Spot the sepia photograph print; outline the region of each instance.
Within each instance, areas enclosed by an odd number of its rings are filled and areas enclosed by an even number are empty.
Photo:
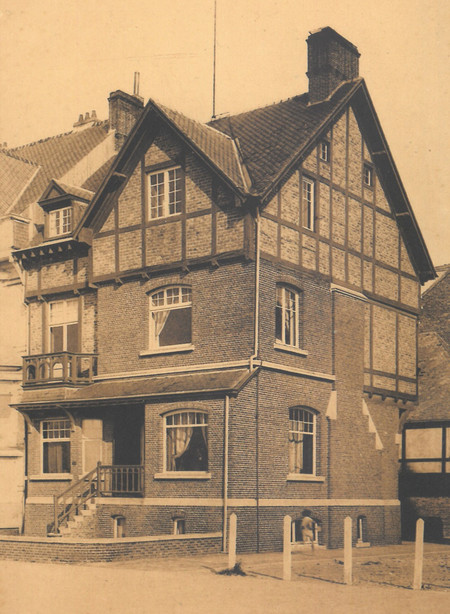
[[[450,186],[448,176],[450,145],[450,4],[445,0],[341,0],[198,0],[165,2],[154,0],[0,0],[0,614],[323,614],[416,614],[449,612],[450,592]]]

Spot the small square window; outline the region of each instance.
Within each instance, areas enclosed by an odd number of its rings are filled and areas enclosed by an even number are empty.
[[[368,187],[373,187],[374,173],[373,168],[372,166],[368,164],[364,164],[363,173],[363,175],[364,185]]]
[[[57,236],[61,235],[66,234],[72,231],[72,207],[67,207],[50,212],[49,216],[50,226],[49,232],[50,236]]]
[[[321,161],[325,162],[329,162],[330,160],[330,144],[328,141],[324,140],[320,142],[319,149],[319,157]]]

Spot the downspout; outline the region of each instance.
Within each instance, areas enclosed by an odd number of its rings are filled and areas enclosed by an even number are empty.
[[[259,207],[256,206],[255,222],[256,230],[255,259],[255,303],[254,326],[254,351],[250,358],[250,370],[254,371],[254,360],[257,359],[259,351],[259,308],[260,300],[259,302],[260,280],[260,214]]]
[[[228,463],[229,449],[228,451],[229,443],[229,404],[230,398],[228,394],[225,396],[224,419],[224,457],[223,480],[223,541],[222,548],[223,552],[227,552],[227,527],[228,505]]]
[[[253,372],[256,368],[253,362],[257,359],[259,352],[259,328],[260,288],[260,211],[257,203],[255,215],[256,236],[255,247],[255,304],[254,327],[254,350],[249,362],[250,371]],[[259,553],[259,460],[259,378],[257,374],[256,385],[255,432],[255,449],[256,483],[256,549]]]

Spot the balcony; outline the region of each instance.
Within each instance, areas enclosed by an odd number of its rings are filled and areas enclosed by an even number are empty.
[[[73,353],[64,351],[59,353],[43,354],[23,357],[23,386],[26,387],[59,384],[80,385],[92,383],[93,377],[97,372],[97,356],[93,354],[89,354]]]

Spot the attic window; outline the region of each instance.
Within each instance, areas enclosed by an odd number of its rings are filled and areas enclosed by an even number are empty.
[[[50,236],[57,236],[65,234],[71,232],[72,228],[72,207],[65,207],[65,208],[54,210],[49,213],[50,227],[49,232]]]
[[[367,187],[373,187],[374,172],[372,166],[366,163],[365,162],[363,169],[363,177],[364,185]]]
[[[319,157],[321,161],[325,162],[329,162],[330,160],[330,144],[328,141],[324,140],[320,142],[319,149]]]
[[[149,212],[149,218],[152,219],[166,217],[180,213],[182,209],[182,176],[180,168],[170,168],[148,174]]]

